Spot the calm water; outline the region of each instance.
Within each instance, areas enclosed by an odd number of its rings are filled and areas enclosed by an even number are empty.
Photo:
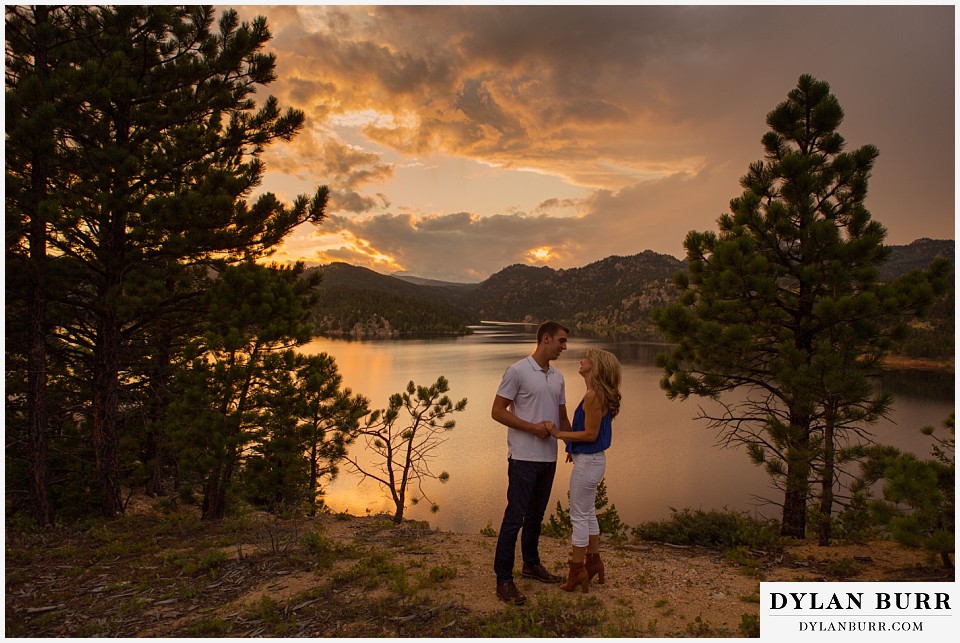
[[[390,394],[402,391],[411,379],[419,385],[431,385],[441,374],[449,380],[453,400],[468,398],[466,410],[453,416],[457,424],[437,453],[431,470],[450,472],[449,482],[428,481],[427,492],[441,507],[434,515],[425,504],[408,507],[405,517],[429,521],[431,525],[452,532],[476,533],[489,524],[498,530],[506,495],[506,428],[490,419],[491,406],[503,371],[509,364],[532,353],[534,328],[507,324],[485,324],[475,328],[473,335],[458,338],[362,341],[318,338],[301,349],[306,354],[325,352],[335,357],[346,386],[370,399],[372,408],[386,408]],[[607,453],[606,481],[609,498],[623,521],[630,525],[669,517],[671,508],[748,510],[764,516],[777,516],[779,511],[756,498],[779,498],[763,471],[750,463],[745,452],[717,446],[717,434],[695,418],[704,400],[669,401],[657,385],[662,374],[652,361],[665,346],[638,342],[589,339],[571,336],[568,349],[554,364],[565,376],[569,416],[585,391],[583,380],[577,373],[578,361],[587,347],[600,347],[616,354],[624,367],[622,409],[614,424],[613,446]],[[917,430],[926,424],[938,426],[954,409],[954,381],[951,375],[912,373],[905,377],[891,376],[879,384],[896,396],[893,418],[872,428],[876,440],[927,456],[930,441]],[[327,489],[326,501],[334,510],[360,514],[394,510],[378,486],[342,469],[341,474]],[[564,463],[561,455],[547,516],[554,512],[559,499],[567,507],[566,494],[572,464]],[[363,451],[362,440],[352,448]]]

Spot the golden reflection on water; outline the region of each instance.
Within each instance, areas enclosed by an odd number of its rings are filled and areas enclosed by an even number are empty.
[[[434,472],[448,471],[451,479],[446,485],[430,479],[425,485],[428,496],[440,505],[440,512],[431,514],[429,502],[407,507],[405,517],[428,521],[441,529],[475,534],[488,524],[498,529],[506,499],[506,429],[489,418],[492,402],[504,368],[531,353],[533,343],[476,335],[457,339],[349,341],[319,338],[302,348],[303,353],[327,352],[335,357],[346,386],[369,399],[371,409],[385,408],[391,394],[402,391],[410,380],[428,386],[442,374],[450,381],[452,399],[468,398],[467,410],[453,416],[457,423],[431,465]],[[569,349],[554,364],[564,375],[570,416],[581,397],[585,386],[577,371],[577,363],[588,346],[601,346],[618,353],[624,366],[622,411],[614,423],[613,447],[607,453],[606,483],[611,504],[615,505],[622,520],[630,525],[667,518],[671,508],[758,510],[755,497],[778,498],[763,470],[750,464],[745,452],[717,447],[717,435],[695,419],[702,400],[669,401],[659,388],[660,371],[651,364],[657,348],[638,344],[608,344],[572,337]],[[938,424],[952,411],[953,399],[899,399],[893,419],[873,431],[883,442],[927,455],[926,439],[917,429],[925,424]],[[339,477],[328,485],[325,501],[333,510],[359,514],[395,511],[385,491],[373,480],[362,481],[343,464]],[[554,513],[559,500],[566,508],[570,469],[561,451],[548,514]],[[371,455],[360,438],[350,452],[371,466]],[[776,508],[766,507],[764,515],[777,515]],[[409,489],[409,497],[419,496],[416,489]]]

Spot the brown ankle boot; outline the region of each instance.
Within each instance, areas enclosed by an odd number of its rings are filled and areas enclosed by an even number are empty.
[[[585,566],[590,580],[592,580],[594,576],[598,576],[597,584],[605,584],[605,579],[604,566],[599,553],[587,553],[586,556]]]
[[[584,562],[576,563],[570,560],[569,565],[569,572],[567,580],[565,584],[561,585],[562,589],[569,592],[574,591],[578,585],[582,588],[583,593],[589,592],[589,576],[586,568]]]

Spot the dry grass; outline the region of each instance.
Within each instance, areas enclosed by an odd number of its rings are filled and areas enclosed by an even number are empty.
[[[508,606],[495,599],[492,565],[495,536],[446,534],[412,521],[398,527],[381,517],[324,516],[281,521],[258,513],[213,524],[202,523],[192,508],[166,512],[146,501],[123,518],[82,528],[19,530],[6,527],[6,637],[312,636],[323,637],[563,636],[594,637],[647,636],[712,637],[752,635],[759,613],[760,580],[945,580],[923,554],[886,542],[828,547],[796,545],[777,555],[746,551],[733,556],[713,550],[645,544],[604,545],[607,584],[592,585],[589,595],[564,593],[556,586],[518,578],[518,584],[531,600],[523,608]],[[558,573],[564,569],[569,545],[562,540],[542,538],[543,562]]]

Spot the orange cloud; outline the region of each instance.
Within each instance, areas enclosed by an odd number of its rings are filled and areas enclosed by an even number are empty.
[[[305,183],[302,193],[324,183],[332,189],[331,218],[321,227],[354,235],[327,252],[400,267],[425,276],[475,278],[536,256],[529,253],[544,248],[553,267],[573,267],[613,254],[632,254],[648,248],[680,256],[686,232],[714,228],[716,217],[740,191],[739,177],[760,155],[766,115],[792,88],[799,73],[823,70],[855,127],[850,146],[874,142],[883,152],[871,183],[871,211],[890,231],[889,242],[906,243],[919,236],[953,237],[953,140],[936,134],[953,126],[953,8],[938,7],[504,6],[312,6],[238,7],[244,20],[265,13],[274,36],[266,48],[277,55],[277,80],[267,91],[307,113],[306,131],[289,143],[269,147],[267,168]],[[781,26],[801,19],[821,25],[815,34],[782,31]],[[293,236],[284,251],[311,256],[308,239]],[[481,177],[476,164],[492,169]],[[283,193],[294,193],[292,178]]]
[[[669,106],[669,86],[649,76],[646,64],[638,64],[645,52],[661,57],[659,38],[646,25],[657,8],[481,7],[302,6],[284,10],[270,47],[278,53],[278,80],[272,87],[326,127],[349,124],[372,142],[410,156],[437,152],[477,159],[507,168],[525,167],[564,176],[574,184],[615,190],[640,180],[661,177],[701,165],[702,155],[674,152],[671,144],[691,134],[681,109],[662,111],[656,106]],[[318,174],[327,169],[315,152],[295,171]],[[564,37],[543,35],[543,21]]]
[[[396,261],[394,257],[383,253],[374,248],[370,241],[357,237],[348,231],[342,231],[336,234],[326,235],[318,240],[318,244],[315,248],[312,258],[314,262],[321,264],[336,262],[345,262],[354,265],[366,267],[381,272],[388,273],[403,270],[404,266]]]
[[[318,128],[303,133],[287,144],[271,147],[263,157],[271,171],[289,174],[305,181],[312,181],[329,187],[331,196],[331,210],[357,213],[370,211],[386,207],[390,201],[383,195],[370,196],[361,192],[364,186],[381,184],[394,174],[394,165],[383,161],[381,152],[368,150],[343,142],[332,132]]]

